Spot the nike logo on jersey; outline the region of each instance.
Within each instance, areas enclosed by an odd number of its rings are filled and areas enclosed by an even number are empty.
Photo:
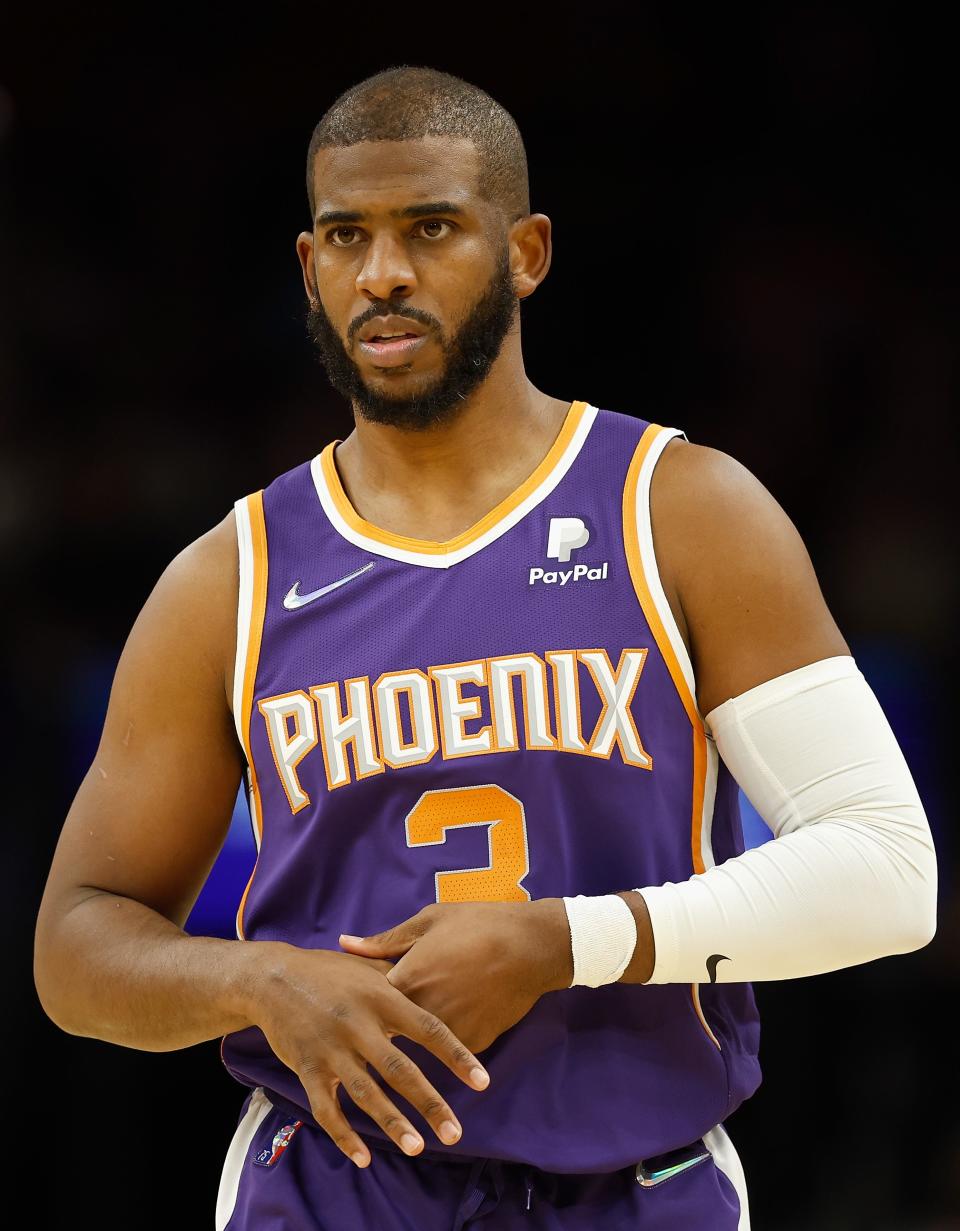
[[[710,983],[712,984],[716,983],[716,972],[719,961],[724,960],[732,960],[724,955],[718,954],[711,954],[706,961],[706,966]]]
[[[283,606],[288,610],[296,610],[343,585],[366,572],[373,567],[376,562],[372,561],[352,573],[336,581],[307,594],[303,595],[299,594],[300,580],[296,581],[283,600]]]

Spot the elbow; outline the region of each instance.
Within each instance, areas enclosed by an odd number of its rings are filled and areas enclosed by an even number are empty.
[[[898,947],[895,952],[904,953],[913,952],[925,947],[934,939],[937,929],[937,866],[935,852],[931,842],[920,868],[914,867],[914,875],[909,895],[897,904],[899,909],[891,913],[891,917],[900,919],[897,934]]]
[[[80,1033],[72,1028],[63,1011],[64,1007],[58,1000],[54,983],[47,976],[42,956],[38,953],[35,957],[34,964],[34,984],[39,1002],[45,1014],[51,1022],[66,1033],[75,1034]]]
[[[902,937],[902,947],[899,952],[906,953],[916,951],[926,946],[934,939],[937,928],[937,910],[936,891],[924,895],[916,904],[916,908],[905,922]]]
[[[34,937],[33,972],[34,985],[39,1002],[44,1012],[53,1024],[68,1034],[78,1036],[85,1034],[70,1012],[69,981],[64,972],[69,967],[57,940],[58,930],[54,922],[41,911]]]
[[[58,996],[57,980],[51,969],[54,964],[51,955],[41,943],[39,933],[35,942],[33,969],[34,984],[39,1002],[46,1016],[65,1033],[74,1034],[79,1033],[71,1025],[64,1012],[64,1006]]]

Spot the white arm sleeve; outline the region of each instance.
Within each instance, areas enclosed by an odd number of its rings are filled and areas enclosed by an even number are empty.
[[[774,980],[817,974],[916,949],[930,942],[936,930],[937,865],[930,829],[910,771],[880,705],[851,656],[839,656],[817,662],[768,681],[713,709],[705,719],[722,759],[777,839],[679,883],[639,888],[649,910],[656,950],[651,983]]]

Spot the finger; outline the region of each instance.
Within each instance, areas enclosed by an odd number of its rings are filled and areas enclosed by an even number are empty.
[[[489,1083],[489,1075],[476,1057],[454,1034],[444,1022],[433,1014],[420,1008],[402,994],[398,993],[399,999],[394,1002],[394,1013],[399,1024],[398,1032],[426,1047],[466,1083],[479,1090],[485,1089]]]
[[[339,1080],[324,1069],[324,1078],[319,1077],[317,1069],[305,1065],[298,1074],[308,1097],[312,1114],[318,1126],[326,1132],[336,1146],[361,1169],[368,1166],[371,1161],[369,1150],[344,1115],[335,1093]]]
[[[343,949],[361,956],[382,957],[401,955],[408,951],[418,937],[402,925],[371,937],[361,937],[345,934],[339,935],[339,943]]]
[[[386,956],[403,954],[430,929],[439,916],[440,908],[434,903],[421,908],[416,914],[407,918],[393,927],[379,933],[364,937],[343,933],[339,938],[342,945],[352,951],[371,956]]]
[[[366,1058],[357,1052],[355,1062],[344,1067],[341,1073],[341,1083],[344,1091],[356,1105],[374,1120],[406,1155],[417,1155],[424,1147],[424,1139],[408,1118],[399,1111],[366,1068]]]
[[[455,1114],[413,1061],[398,1048],[391,1046],[385,1049],[381,1046],[379,1052],[375,1050],[368,1052],[367,1058],[388,1084],[421,1112],[443,1144],[452,1145],[462,1137],[462,1129]]]

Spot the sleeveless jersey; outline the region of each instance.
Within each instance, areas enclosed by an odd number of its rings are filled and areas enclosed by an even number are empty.
[[[235,504],[241,557],[234,714],[247,762],[247,793],[259,855],[236,916],[238,937],[341,952],[338,934],[370,935],[396,925],[430,903],[607,894],[684,879],[743,851],[737,785],[721,761],[696,706],[693,669],[658,576],[650,519],[650,477],[666,443],[683,432],[575,401],[549,453],[522,485],[470,529],[445,544],[404,537],[377,528],[355,512],[338,478],[332,441],[317,455]],[[392,1041],[416,1062],[462,1120],[463,1135],[445,1154],[521,1161],[554,1172],[611,1171],[691,1142],[726,1118],[759,1084],[757,1013],[750,984],[615,985],[551,991],[481,1054],[491,1084],[474,1092],[424,1047],[398,1034]],[[238,1081],[310,1110],[303,1087],[253,1027],[224,1036],[222,1059]],[[362,1135],[387,1141],[380,1127],[341,1091],[343,1113]],[[407,1103],[371,1069],[392,1099]]]

